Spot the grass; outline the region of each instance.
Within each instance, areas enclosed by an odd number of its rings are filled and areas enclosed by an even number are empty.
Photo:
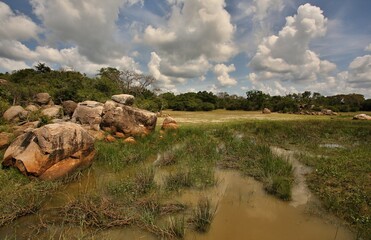
[[[181,194],[184,189],[202,189],[211,187],[218,183],[214,173],[216,167],[235,169],[262,182],[267,192],[283,200],[289,200],[294,179],[291,166],[286,159],[272,153],[270,146],[276,146],[296,151],[298,159],[315,170],[306,177],[310,188],[319,198],[326,209],[344,220],[354,227],[361,237],[370,236],[370,202],[371,190],[369,173],[371,172],[370,146],[371,126],[369,122],[353,121],[339,117],[332,119],[326,116],[278,115],[264,115],[264,118],[272,118],[276,121],[250,120],[245,119],[260,117],[258,113],[238,113],[230,118],[221,110],[205,116],[201,123],[222,117],[218,124],[198,125],[189,121],[177,131],[165,133],[157,132],[145,138],[137,138],[137,144],[132,145],[124,144],[120,141],[109,143],[101,141],[96,142],[97,155],[91,171],[95,178],[93,187],[83,187],[87,178],[87,172],[82,172],[57,182],[43,182],[27,179],[13,169],[0,169],[0,226],[7,227],[18,218],[28,214],[38,214],[44,203],[52,197],[55,192],[62,192],[70,197],[58,210],[61,217],[42,223],[46,230],[54,226],[61,226],[58,231],[73,226],[79,226],[84,233],[93,229],[99,230],[114,227],[137,226],[161,238],[183,237],[187,222],[192,222],[194,229],[200,231],[207,230],[217,209],[212,207],[209,200],[204,200],[193,207],[170,201],[177,194]],[[170,112],[179,122],[202,118],[204,113],[184,113],[183,117],[175,112]],[[162,171],[169,172],[162,188],[155,180],[156,173]],[[163,156],[161,162],[155,167],[150,166],[158,154]],[[323,148],[320,144],[339,144],[344,148]],[[81,185],[85,191],[69,191],[69,186]],[[188,209],[195,209],[190,216],[185,213]],[[0,150],[0,157],[5,152]],[[164,218],[168,220],[164,226]]]
[[[52,182],[32,181],[27,178],[14,169],[4,169],[0,171],[0,219],[0,227],[8,224],[20,217],[36,213],[41,207],[44,201],[60,186],[60,182]]]
[[[191,177],[190,172],[186,171],[178,171],[174,173],[171,173],[166,177],[165,182],[165,188],[168,190],[173,191],[177,191],[181,188],[188,188],[192,187],[193,183]]]
[[[217,207],[212,207],[211,202],[211,200],[207,198],[201,198],[198,203],[195,210],[193,211],[193,215],[190,220],[196,230],[197,231],[202,233],[207,232],[216,213],[217,209]]]
[[[119,198],[124,198],[129,201],[134,201],[139,197],[144,195],[151,191],[155,187],[154,178],[154,172],[153,168],[142,168],[132,176],[127,177],[120,180],[111,181],[108,185],[108,190],[109,194]]]
[[[166,231],[169,232],[170,235],[175,237],[178,238],[184,238],[185,232],[185,223],[184,216],[179,216],[181,217],[169,217],[168,224]]]

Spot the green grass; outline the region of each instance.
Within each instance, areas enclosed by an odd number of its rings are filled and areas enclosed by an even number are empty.
[[[10,223],[20,217],[27,215],[36,213],[40,208],[45,200],[60,186],[60,182],[55,182],[31,181],[20,173],[17,169],[0,169],[0,217],[0,227]]]
[[[217,206],[215,207],[214,208],[211,204],[211,200],[207,198],[201,198],[198,202],[197,206],[196,207],[193,212],[193,214],[190,220],[196,230],[197,231],[202,233],[207,232],[217,211]]]

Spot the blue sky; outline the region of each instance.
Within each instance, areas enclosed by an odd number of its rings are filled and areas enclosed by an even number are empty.
[[[165,91],[182,92],[203,90],[243,95],[246,91],[254,89],[275,95],[307,91],[315,91],[327,95],[343,93],[361,93],[371,98],[371,16],[369,12],[371,1],[365,0],[314,0],[310,1],[296,0],[142,0],[8,0],[0,2],[0,73],[34,66],[38,62],[44,62],[55,69],[72,69],[94,75],[102,67],[108,66],[151,74],[157,79],[155,86]]]

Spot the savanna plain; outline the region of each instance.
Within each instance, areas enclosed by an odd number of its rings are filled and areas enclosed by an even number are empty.
[[[371,239],[371,122],[351,120],[351,115],[325,116],[312,116],[288,114],[217,110],[209,112],[186,112],[164,111],[163,115],[169,115],[176,119],[180,127],[176,130],[160,131],[163,118],[159,117],[157,131],[144,138],[138,138],[134,145],[118,141],[111,143],[98,140],[95,144],[97,152],[92,166],[88,169],[57,181],[30,180],[14,169],[0,169],[0,239],[7,239],[235,239]],[[5,153],[1,149],[0,158]]]

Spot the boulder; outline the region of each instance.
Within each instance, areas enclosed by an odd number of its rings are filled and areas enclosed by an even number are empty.
[[[100,130],[100,125],[102,121],[103,104],[95,101],[87,101],[79,103],[78,103],[71,120],[72,122],[76,122],[81,124],[90,126],[91,129],[98,131]]]
[[[17,122],[17,121],[25,119],[27,117],[28,113],[22,106],[12,106],[4,112],[3,117],[6,121],[12,121]]]
[[[271,110],[267,108],[264,108],[262,111],[263,114],[270,114],[271,112]]]
[[[50,124],[21,135],[9,146],[4,155],[3,166],[8,167],[12,166],[17,168],[24,174],[28,176],[34,176],[41,179],[50,180],[56,179],[61,177],[83,167],[89,166],[92,162],[95,153],[94,146],[94,138],[89,135],[87,131],[83,129],[80,125],[68,122],[62,123]]]
[[[74,112],[77,107],[77,103],[71,100],[67,100],[62,103],[63,109],[64,114],[70,117],[72,117],[72,116]]]
[[[39,106],[38,108],[36,105],[30,104],[32,105],[29,105],[24,109],[30,112],[35,112],[39,110]]]
[[[34,96],[34,102],[42,106],[43,105],[53,105],[53,103],[51,97],[48,93],[39,93]]]
[[[127,94],[120,94],[118,95],[114,95],[110,98],[114,101],[118,103],[131,106],[132,104],[133,106],[134,100],[134,96]]]
[[[8,81],[4,79],[0,79],[0,85],[4,85],[8,84]]]
[[[53,119],[56,118],[60,117],[61,116],[62,108],[62,107],[58,105],[54,105],[43,109],[41,112],[41,114],[48,117]]]
[[[103,127],[108,127],[114,132],[121,132],[127,135],[146,135],[155,129],[157,118],[155,113],[140,109],[132,107],[117,103],[113,101],[107,101],[104,105],[102,124],[100,125]]]
[[[355,115],[353,118],[353,120],[371,120],[371,116],[370,116],[366,114],[357,114],[359,115]]]
[[[320,111],[324,114],[322,115],[335,115],[333,111],[329,109],[323,109]]]
[[[6,147],[10,144],[11,136],[11,134],[9,133],[1,132],[0,135],[0,149],[2,149]]]
[[[40,122],[41,121],[36,121],[32,122],[27,122],[21,125],[15,126],[13,128],[13,134],[16,136],[18,136],[27,132],[31,132],[32,131],[39,126]]]
[[[168,129],[174,130],[178,129],[178,125],[175,119],[171,117],[166,117],[163,122],[162,125],[161,129],[165,130]]]

